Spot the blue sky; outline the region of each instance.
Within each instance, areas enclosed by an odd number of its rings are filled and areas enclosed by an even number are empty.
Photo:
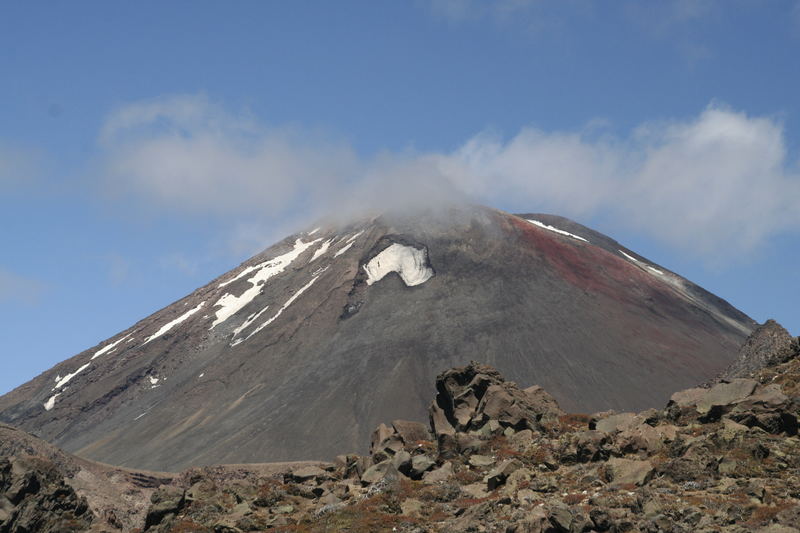
[[[58,362],[101,341],[212,279],[330,208],[394,198],[400,205],[421,195],[435,199],[457,193],[504,210],[557,212],[603,231],[638,252],[715,292],[758,320],[775,317],[794,334],[800,334],[800,214],[800,4],[796,1],[628,1],[427,0],[370,2],[3,2],[0,6],[0,331],[3,341],[0,393],[11,389]]]

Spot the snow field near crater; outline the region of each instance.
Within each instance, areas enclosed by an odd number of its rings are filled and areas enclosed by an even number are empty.
[[[415,286],[426,282],[434,275],[433,270],[427,266],[427,253],[424,249],[420,249],[397,243],[393,243],[374,257],[363,267],[367,275],[367,284],[371,285],[382,279],[391,272],[397,272],[407,286]]]

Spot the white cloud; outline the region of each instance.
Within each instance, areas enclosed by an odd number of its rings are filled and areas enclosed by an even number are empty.
[[[353,173],[356,158],[348,146],[331,142],[309,133],[277,128],[266,128],[245,116],[230,114],[201,96],[178,96],[133,104],[119,109],[108,118],[101,134],[101,143],[107,153],[104,176],[111,188],[123,194],[136,193],[167,206],[205,213],[225,214],[236,211],[242,214],[285,212],[291,201],[312,204],[329,194],[331,185],[340,183]]]
[[[44,289],[44,284],[39,281],[21,276],[12,272],[6,270],[0,269],[0,303],[20,303],[28,305],[32,305],[37,303]]]
[[[788,165],[783,132],[780,124],[767,118],[756,118],[712,105],[695,119],[683,122],[645,124],[627,139],[586,138],[580,134],[547,133],[527,128],[506,143],[484,135],[473,138],[456,153],[442,159],[442,164],[450,168],[451,180],[478,197],[528,210],[535,206],[570,216],[610,215],[676,247],[709,257],[730,256],[751,252],[774,233],[800,230],[800,217],[796,205],[800,199],[800,173]]]
[[[671,245],[710,258],[729,258],[752,252],[773,234],[800,229],[800,216],[794,206],[800,201],[800,175],[788,162],[781,123],[712,105],[690,120],[644,124],[623,138],[602,134],[594,124],[579,132],[546,132],[529,126],[508,140],[487,132],[476,135],[452,153],[388,152],[362,159],[346,144],[296,130],[266,127],[250,117],[230,114],[200,97],[176,97],[126,106],[109,117],[101,139],[107,153],[107,177],[124,192],[135,192],[151,203],[173,211],[221,214],[235,229],[234,244],[240,250],[276,239],[288,220],[318,216],[333,209],[341,214],[367,208],[403,208],[465,198],[522,211],[543,210],[585,219],[595,216],[609,216]]]

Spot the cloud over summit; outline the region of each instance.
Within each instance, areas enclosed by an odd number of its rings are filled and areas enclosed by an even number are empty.
[[[200,96],[178,96],[127,105],[109,116],[100,138],[105,156],[105,175],[110,185],[126,195],[131,193],[154,205],[196,213],[274,221],[302,210],[316,217],[328,210],[346,210],[366,207],[401,208],[421,203],[429,205],[460,198],[514,210],[544,210],[578,218],[609,217],[680,249],[708,258],[727,258],[752,252],[776,233],[800,230],[800,217],[794,207],[800,197],[800,173],[788,158],[782,126],[778,121],[712,105],[691,119],[644,123],[624,137],[589,128],[585,131],[550,132],[528,126],[509,139],[487,132],[478,133],[452,152],[399,151],[360,157],[349,144],[311,131],[267,126],[247,114],[234,114]]]

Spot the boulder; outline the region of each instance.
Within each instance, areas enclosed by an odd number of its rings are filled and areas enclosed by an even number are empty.
[[[541,400],[541,395],[529,394],[519,389],[515,383],[505,381],[496,369],[472,361],[468,366],[451,369],[439,375],[436,381],[437,395],[429,410],[430,423],[438,442],[450,443],[450,440],[441,438],[460,432],[477,431],[486,435],[501,433],[507,428],[518,430],[528,429],[539,430],[540,426],[539,421],[544,414],[553,412],[552,403]]]
[[[392,459],[392,462],[395,468],[401,473],[405,475],[410,477],[413,465],[412,456],[408,451],[402,450],[396,453]]]
[[[496,460],[494,457],[487,456],[475,454],[469,457],[468,463],[475,467],[487,467],[495,464]]]
[[[169,486],[164,486],[151,495],[151,505],[148,510],[145,522],[145,530],[160,523],[169,515],[177,514],[183,507],[186,501],[185,496],[185,491],[177,487]]]
[[[402,438],[394,428],[381,423],[374,431],[371,438],[370,449],[370,454],[377,463],[394,455],[404,447]]]
[[[422,477],[423,484],[434,484],[449,480],[454,474],[452,463],[448,461],[437,469],[426,472]]]
[[[311,465],[299,468],[292,471],[287,477],[296,482],[301,483],[312,480],[316,480],[320,481],[324,479],[329,479],[330,475],[324,470],[316,466]]]
[[[523,465],[518,459],[509,459],[504,461],[489,473],[484,479],[487,484],[487,489],[490,491],[494,490],[506,482],[507,478],[515,471],[523,467]]]
[[[535,385],[522,390],[528,399],[529,403],[537,413],[541,413],[543,418],[547,418],[554,419],[566,414],[560,407],[555,398],[548,393],[541,386]]]
[[[755,380],[749,379],[735,379],[728,383],[721,383],[714,386],[704,395],[697,401],[696,406],[697,411],[702,414],[708,413],[712,408],[717,407],[728,408],[750,396],[754,391],[758,384]]]
[[[635,413],[618,413],[599,420],[594,425],[596,430],[607,433],[622,431],[638,424],[640,421]]]
[[[393,420],[392,426],[395,432],[406,446],[412,446],[421,441],[429,441],[432,437],[428,428],[425,424],[418,422],[402,420]]]
[[[399,479],[399,473],[391,460],[386,460],[368,468],[361,477],[361,481],[363,485],[368,485],[380,482],[386,479]]]
[[[653,475],[654,469],[650,461],[619,458],[614,457],[608,460],[606,465],[606,469],[613,486],[618,486],[631,484],[640,486],[647,482]]]
[[[410,475],[408,476],[414,479],[420,479],[424,473],[431,469],[436,463],[433,459],[425,455],[416,455],[412,457]]]

